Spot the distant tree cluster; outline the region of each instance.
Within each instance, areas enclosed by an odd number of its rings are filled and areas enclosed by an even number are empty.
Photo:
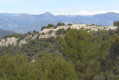
[[[64,26],[65,24],[60,22],[59,23],[58,22],[56,26]]]
[[[54,27],[56,27],[52,24],[48,24],[47,26],[43,26],[41,29],[41,31],[44,29]]]
[[[113,25],[116,26],[118,26],[119,28],[119,21],[114,21]]]
[[[72,26],[71,22],[70,24],[69,22],[68,26]]]
[[[56,33],[56,35],[60,35],[65,34],[66,30],[62,29],[59,29]]]
[[[53,28],[51,27],[56,28],[57,28],[57,26],[64,26],[65,24],[60,22],[58,23],[57,23],[56,27],[55,25],[51,24],[46,25],[48,26],[44,26],[41,28],[41,32],[43,29],[49,28]]]

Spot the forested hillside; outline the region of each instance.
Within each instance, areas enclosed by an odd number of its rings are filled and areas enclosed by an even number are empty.
[[[68,29],[67,31],[63,33],[58,32],[60,36],[45,38],[40,39],[37,37],[34,39],[27,39],[28,43],[21,46],[14,46],[10,45],[8,46],[0,47],[0,80],[119,80],[119,32],[119,28],[116,30],[111,30],[105,31],[107,30],[97,31],[92,31],[88,32],[88,31],[83,29],[76,30],[78,29]],[[16,37],[20,39],[22,39],[29,34],[32,35],[38,34],[39,33],[35,31],[30,33],[31,32],[24,34],[26,35],[17,35],[19,34],[5,36],[4,39],[8,37]]]

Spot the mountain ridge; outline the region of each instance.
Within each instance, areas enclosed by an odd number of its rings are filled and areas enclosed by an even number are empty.
[[[21,14],[19,13],[20,14],[10,13],[0,13],[0,29],[10,30],[20,33],[26,33],[26,32],[35,30],[40,31],[40,28],[41,30],[42,26],[46,26],[47,24],[51,24],[50,23],[55,25],[56,24],[59,22],[63,22],[66,23],[64,22],[79,23],[91,24],[106,25],[113,25],[113,22],[119,20],[119,13],[110,12],[108,13],[102,14],[98,14],[90,16],[91,15],[87,16],[77,15],[75,16],[71,15],[73,16],[63,15],[53,15],[53,14],[49,12],[45,12],[47,13],[35,15],[22,13]]]
[[[6,30],[0,29],[0,38],[4,37],[5,35],[16,34],[15,32],[8,30]]]

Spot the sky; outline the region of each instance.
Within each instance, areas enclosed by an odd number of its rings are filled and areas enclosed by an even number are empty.
[[[0,13],[22,13],[37,14],[41,14],[46,12],[50,12],[54,14],[55,15],[62,15],[60,14],[65,15],[90,15],[103,13],[110,12],[115,12],[119,13],[119,8],[118,3],[119,5],[119,0],[0,0]]]

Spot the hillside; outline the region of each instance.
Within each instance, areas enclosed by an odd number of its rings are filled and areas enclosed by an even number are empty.
[[[81,80],[85,78],[84,80],[118,80],[119,73],[118,72],[118,68],[119,64],[118,63],[119,57],[118,52],[119,54],[119,29],[113,30],[103,30],[88,32],[88,31],[81,28],[82,29],[72,29],[66,28],[69,30],[65,31],[63,27],[58,27],[53,29],[54,28],[43,29],[40,33],[35,31],[26,33],[27,34],[22,35],[20,34],[8,35],[2,38],[0,42],[0,78],[1,80],[8,79],[13,80],[11,79],[19,80],[23,79],[25,80],[29,79],[36,80],[42,79],[41,80],[47,79],[54,80],[60,79],[58,80]],[[54,30],[53,32],[49,30]]]
[[[52,24],[56,24],[57,22],[61,22],[68,23],[66,22],[79,23],[93,24],[104,25],[112,25],[114,21],[115,21],[119,20],[119,14],[117,13],[109,12],[111,13],[101,14],[90,16],[83,16],[79,15],[75,16],[59,15],[56,16],[48,12],[45,12],[47,13],[37,15],[23,14],[16,14],[4,13],[0,13],[0,27],[1,29],[10,30],[20,33],[28,33],[26,32],[35,30],[39,31],[40,30],[42,26],[52,23]]]
[[[7,30],[4,30],[0,29],[0,38],[4,37],[5,35],[16,34],[15,32]]]

